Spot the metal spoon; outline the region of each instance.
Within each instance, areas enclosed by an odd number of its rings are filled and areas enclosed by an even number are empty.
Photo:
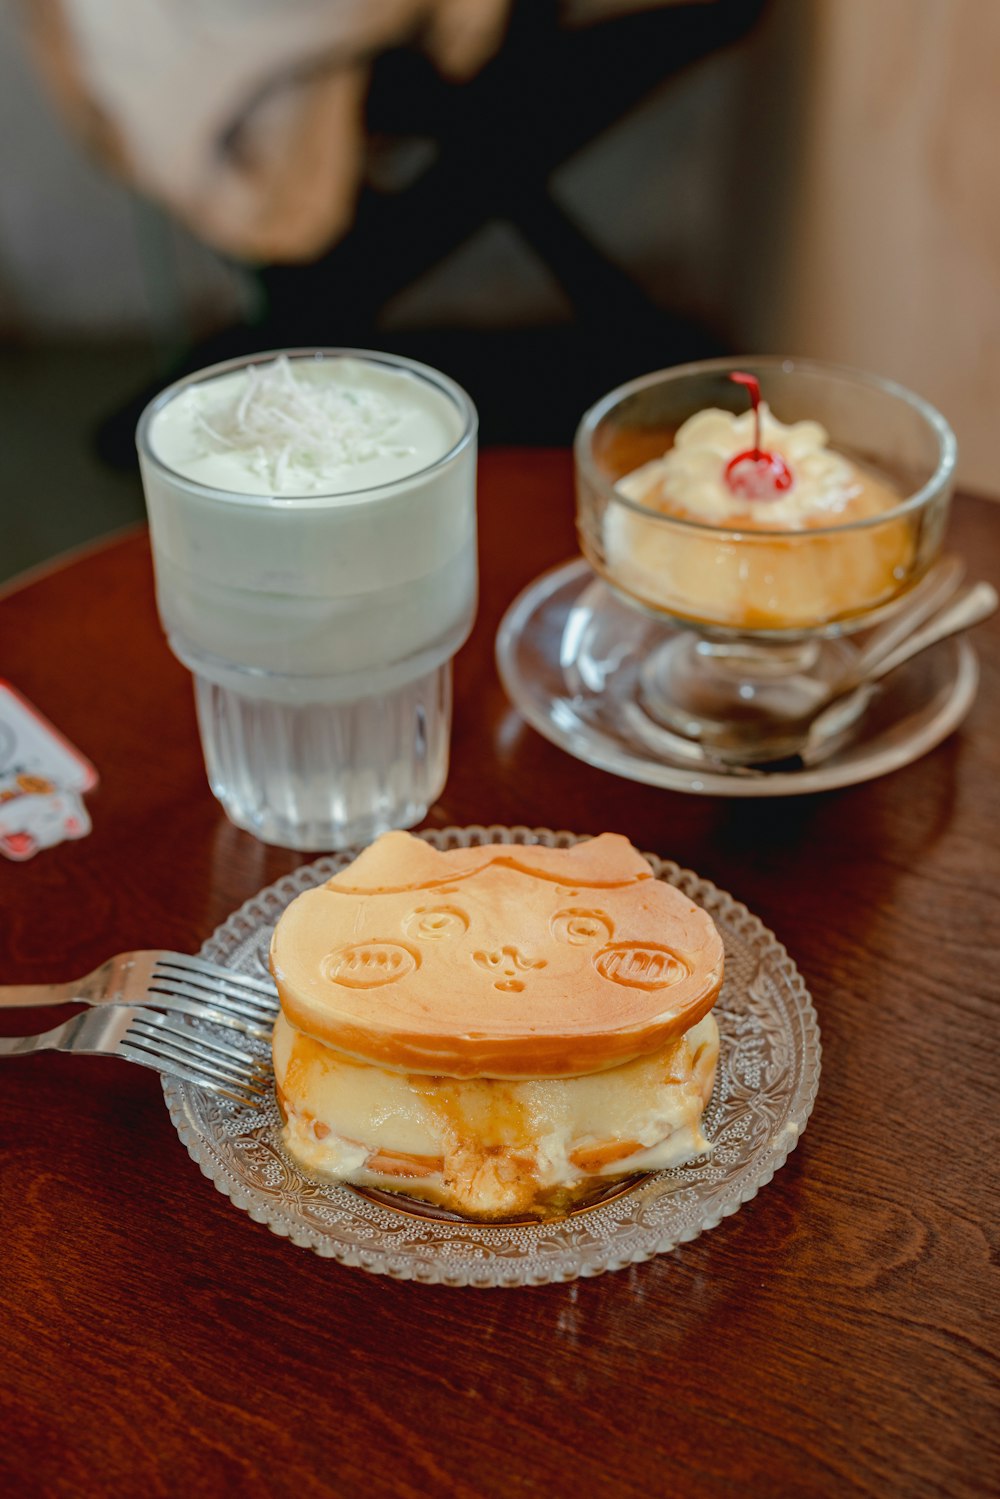
[[[842,678],[830,683],[830,696],[838,696],[868,678],[876,665],[885,658],[922,623],[936,613],[956,592],[964,576],[966,564],[956,554],[950,554],[937,560],[918,583],[908,593],[886,621],[872,631]]]
[[[885,676],[930,647],[981,622],[996,610],[999,598],[994,587],[982,581],[967,588],[919,628],[900,638],[903,632],[897,628],[894,647],[888,630],[879,639],[880,650],[861,653],[870,666],[867,677],[859,682],[855,665],[816,716],[802,724],[801,743],[778,761],[746,765],[726,759],[708,747],[651,722],[636,704],[627,715],[636,734],[666,759],[737,777],[763,777],[778,769],[791,769],[796,764],[811,766],[822,762],[841,748],[848,733],[878,691]],[[913,613],[923,619],[927,609],[921,608]],[[912,624],[914,615],[907,614],[907,623]]]
[[[935,614],[919,629],[906,636],[896,647],[870,661],[865,679],[855,685],[851,682],[832,699],[812,721],[797,754],[805,765],[816,764],[834,752],[842,741],[841,736],[856,722],[880,687],[883,678],[920,653],[943,640],[963,631],[989,617],[997,609],[998,595],[990,583],[980,582],[966,588],[950,603]]]

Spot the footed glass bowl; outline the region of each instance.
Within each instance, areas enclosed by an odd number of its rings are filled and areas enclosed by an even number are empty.
[[[577,521],[582,552],[595,571],[627,602],[664,622],[664,642],[651,652],[642,676],[642,708],[654,721],[738,764],[779,759],[800,736],[802,722],[820,707],[845,664],[836,638],[871,626],[893,610],[941,553],[957,452],[954,437],[946,421],[923,399],[882,378],[812,362],[766,357],[744,361],[716,360],[655,372],[610,392],[584,415],[575,438]],[[871,502],[854,504],[837,525],[835,513],[817,511],[790,524],[785,506],[756,498],[718,520],[654,508],[622,492],[622,482],[672,447],[677,430],[694,414],[713,408],[739,414],[748,409],[747,391],[728,378],[736,368],[756,378],[773,416],[785,425],[812,420],[827,430],[830,449],[848,460],[870,488]]]

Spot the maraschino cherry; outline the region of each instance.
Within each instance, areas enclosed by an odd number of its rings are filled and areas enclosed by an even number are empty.
[[[741,498],[754,501],[773,499],[791,488],[794,481],[792,473],[780,455],[762,450],[761,443],[760,388],[756,376],[741,372],[732,372],[728,377],[734,382],[744,386],[748,389],[754,414],[754,447],[735,456],[726,466],[725,477],[730,489]]]

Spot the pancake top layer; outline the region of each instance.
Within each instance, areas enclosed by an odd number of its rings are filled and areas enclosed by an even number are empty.
[[[654,879],[647,863],[623,836],[607,834],[568,849],[498,845],[441,852],[405,832],[386,833],[326,884],[299,896],[279,920],[271,947],[271,964],[284,1012],[295,1027],[342,1052],[394,1070],[458,1077],[565,1077],[603,1070],[653,1050],[694,1025],[712,1007],[722,982],[722,942],[708,914],[674,887]]]

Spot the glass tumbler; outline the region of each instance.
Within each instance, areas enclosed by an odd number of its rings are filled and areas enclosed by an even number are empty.
[[[444,375],[410,360],[368,351],[319,349],[271,352],[210,367],[168,387],[148,405],[138,424],[137,442],[151,533],[158,612],[171,650],[193,675],[198,720],[209,785],[233,823],[267,842],[301,850],[334,849],[368,841],[387,829],[414,825],[440,793],[447,777],[451,714],[451,659],[470,633],[476,609],[476,410],[464,391]],[[162,422],[178,398],[195,386],[211,395],[213,383],[280,359],[309,379],[335,370],[328,362],[350,360],[354,372],[405,394],[444,432],[441,455],[391,479],[361,487],[357,476],[307,493],[248,492],[199,481],[173,468]]]

